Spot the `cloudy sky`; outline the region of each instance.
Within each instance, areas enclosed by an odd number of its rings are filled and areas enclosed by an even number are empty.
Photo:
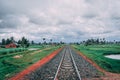
[[[13,36],[17,39],[21,38],[23,36],[27,37],[29,39],[37,41],[37,42],[42,41],[42,38],[46,38],[48,40],[52,38],[54,42],[55,41],[63,41],[67,42],[78,41],[84,40],[88,38],[105,38],[108,40],[120,40],[120,0],[0,0],[0,40],[3,38],[7,38]]]

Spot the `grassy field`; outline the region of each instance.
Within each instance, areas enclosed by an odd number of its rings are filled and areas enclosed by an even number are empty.
[[[4,55],[8,55],[13,53],[20,52],[27,50],[26,48],[11,48],[7,49],[3,48],[4,49],[0,49],[0,57]]]
[[[0,61],[0,80],[4,80],[4,79],[16,74],[17,73],[24,69],[28,66],[32,65],[33,64],[44,57],[60,47],[61,46],[56,46],[52,47],[47,48],[49,49],[41,48],[37,49],[39,50],[27,50],[20,52],[16,52],[11,54],[7,54],[3,56],[1,56]],[[34,53],[36,54],[33,54]]]
[[[117,60],[104,57],[105,55],[114,54],[120,54],[120,45],[117,45],[114,44],[110,45],[92,45],[88,46],[80,45],[74,45],[72,46],[78,50],[91,59],[101,67],[107,71],[116,73],[120,73],[120,60]]]
[[[30,45],[29,48],[46,48],[52,46],[48,44],[49,45],[45,45],[43,44],[39,45],[33,44],[34,45]]]

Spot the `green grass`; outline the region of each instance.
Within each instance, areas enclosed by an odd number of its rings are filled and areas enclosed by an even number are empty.
[[[24,48],[7,48],[9,49],[3,48],[5,49],[0,49],[0,56],[5,55],[12,53],[13,53],[24,51],[28,49]]]
[[[78,50],[91,59],[101,67],[107,71],[116,73],[120,73],[120,60],[117,60],[104,57],[105,55],[114,54],[120,54],[120,46],[118,45],[93,45],[87,46],[81,45],[77,46],[79,45],[74,45],[72,46]]]
[[[29,51],[27,50],[23,52],[19,52],[15,54],[11,55],[3,56],[5,57],[0,58],[0,80],[4,80],[4,79],[12,76],[21,71],[27,67],[33,64],[44,57],[60,47],[61,46],[56,46],[58,47],[50,47],[50,49],[46,50],[44,50],[41,52],[34,54],[30,54],[36,51]],[[16,58],[12,58],[16,55],[22,55],[22,57],[17,59]]]
[[[40,49],[44,48],[52,46],[50,45],[37,45],[33,44],[35,45],[30,45],[29,48],[42,48]]]
[[[41,45],[30,45],[29,48],[45,48]]]

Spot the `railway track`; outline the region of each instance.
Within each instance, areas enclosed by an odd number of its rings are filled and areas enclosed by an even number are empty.
[[[72,55],[71,50],[69,46],[67,46],[62,57],[57,70],[54,80],[81,80],[81,77],[79,73],[78,69],[74,60],[74,57]]]
[[[57,54],[54,58],[44,65],[36,70],[25,76],[22,80],[93,80],[93,78],[100,78],[98,77],[102,75],[98,73],[100,72],[97,69],[84,59],[72,49],[71,50],[70,46],[65,46],[63,50]]]

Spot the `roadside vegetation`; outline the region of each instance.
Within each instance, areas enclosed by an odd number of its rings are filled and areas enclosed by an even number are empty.
[[[11,55],[7,55],[0,58],[0,80],[4,80],[4,79],[9,77],[21,71],[27,67],[33,64],[49,54],[55,50],[61,47],[59,46],[54,46],[52,47],[46,48],[35,50],[26,50],[21,52],[17,52]]]
[[[89,39],[89,40],[81,42],[82,43],[76,43],[73,45],[72,45],[73,47],[81,52],[96,63],[102,68],[106,70],[107,71],[115,73],[120,73],[120,60],[108,58],[104,56],[106,55],[115,54],[120,54],[120,42],[112,41],[114,42],[109,42],[104,39],[102,40],[101,38],[101,41],[96,39]]]
[[[24,37],[23,37],[17,41],[13,38],[15,37],[11,37],[6,39],[3,38],[0,44],[0,48],[15,48],[22,47],[26,48],[29,47],[30,43],[28,39]],[[8,46],[11,44],[12,44],[12,46]],[[13,45],[14,45],[14,46],[13,47]]]
[[[29,40],[24,37],[23,37],[19,40],[18,41],[14,40],[14,37],[12,37],[7,39],[2,39],[2,41],[0,43],[0,80],[4,80],[11,77],[12,76],[13,76],[26,68],[31,65],[40,60],[46,56],[59,48],[65,44],[63,43],[58,43],[52,42],[52,38],[49,43],[45,41],[47,40],[44,37],[43,41],[45,42],[40,43],[42,42],[36,43],[33,41],[29,42],[31,41]],[[16,47],[11,46],[6,48],[6,45],[8,45],[12,43],[16,45]]]
[[[10,48],[8,49],[0,49],[0,57],[7,55],[9,55],[17,52],[21,52],[27,50],[27,48]]]

